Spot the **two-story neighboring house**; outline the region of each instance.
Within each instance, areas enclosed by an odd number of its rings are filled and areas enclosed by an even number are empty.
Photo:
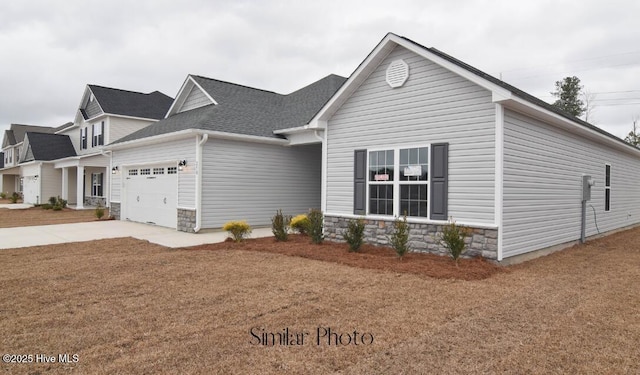
[[[9,129],[5,131],[2,144],[2,161],[3,165],[0,169],[0,191],[9,194],[16,192],[23,193],[23,181],[21,171],[19,164],[23,161],[20,156],[22,151],[25,137],[28,132],[33,132],[53,134],[61,128],[16,124],[11,124]]]
[[[66,127],[57,131],[57,135],[68,136],[77,155],[58,159],[53,163],[53,167],[61,174],[60,196],[79,209],[87,205],[101,205],[108,206],[110,166],[110,154],[102,150],[104,146],[145,127],[164,117],[173,102],[172,98],[158,91],[143,93],[92,85],[87,85],[84,92],[73,123]]]

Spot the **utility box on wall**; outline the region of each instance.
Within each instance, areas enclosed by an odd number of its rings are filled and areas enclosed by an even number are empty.
[[[583,175],[582,178],[582,201],[590,201],[591,199],[591,187],[595,185],[595,181],[588,175]]]

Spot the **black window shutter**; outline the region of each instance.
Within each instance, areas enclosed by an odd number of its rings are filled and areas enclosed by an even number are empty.
[[[99,173],[99,181],[98,196],[103,196],[103,173]]]
[[[448,220],[448,143],[442,143],[440,144],[432,144],[431,149],[431,162],[430,180],[431,193],[430,198],[431,220]]]
[[[367,161],[367,150],[355,150],[354,153],[354,214],[362,215],[366,214],[366,179],[367,175],[366,171]]]
[[[95,137],[95,125],[92,125],[92,147],[96,146]]]
[[[105,132],[104,125],[104,121],[102,121],[101,124],[101,130],[99,142],[100,145],[104,145],[104,130]]]

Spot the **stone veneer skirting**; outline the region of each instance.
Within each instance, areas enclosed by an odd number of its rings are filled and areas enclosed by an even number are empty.
[[[111,202],[110,205],[109,213],[111,217],[112,217],[116,220],[120,220],[121,204],[116,202]]]
[[[85,197],[84,200],[84,205],[93,206],[98,206],[99,203],[102,207],[106,207],[106,198],[102,197],[93,197],[89,196],[91,197]]]
[[[409,237],[409,244],[412,251],[433,253],[443,255],[448,255],[448,250],[438,244],[434,238],[442,232],[443,225],[420,223],[409,223],[410,230]],[[497,229],[472,228],[471,235],[466,238],[467,247],[462,256],[467,257],[481,256],[493,260],[497,260],[497,241],[498,233]],[[376,245],[389,246],[389,237],[394,231],[393,220],[377,220],[365,219],[365,230],[364,235],[366,243]],[[334,216],[324,216],[324,231],[326,239],[334,241],[345,242],[343,235],[350,219]]]
[[[194,229],[196,225],[196,210],[180,209],[180,207],[177,211],[178,217],[177,230],[185,232],[194,233]]]

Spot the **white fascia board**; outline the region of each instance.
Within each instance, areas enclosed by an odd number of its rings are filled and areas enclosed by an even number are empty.
[[[104,146],[104,150],[114,150],[132,148],[144,145],[160,143],[170,140],[182,139],[192,137],[190,136],[208,134],[211,138],[234,140],[248,142],[283,145],[284,146],[289,144],[289,141],[285,139],[278,139],[259,136],[247,135],[223,132],[198,129],[187,129],[181,131],[163,134],[115,144]]]
[[[388,33],[374,49],[356,69],[341,87],[322,108],[310,122],[310,125],[317,126],[318,121],[327,121],[335,112],[367,78],[377,66],[392,50],[396,44],[390,44],[390,39],[393,34]]]
[[[317,130],[317,126],[304,125],[304,126],[282,129],[274,130],[273,133],[279,135],[292,134],[301,133],[309,131],[313,131]]]
[[[177,107],[177,103],[181,100],[183,102],[184,102],[183,93],[185,89],[188,84],[193,85],[193,80],[191,79],[191,75],[188,75],[178,92],[172,104],[166,114],[165,117],[166,118],[173,114],[174,109]]]
[[[75,127],[79,127],[79,125],[75,123],[73,123],[73,124],[54,133],[54,134],[58,134],[69,130]],[[78,112],[79,114],[79,111]]]
[[[125,115],[119,114],[107,113],[103,113],[93,118],[85,120],[85,122],[92,122],[103,117],[116,117],[129,119],[147,121],[155,122],[159,121],[159,120],[151,118],[147,118],[132,116]]]
[[[99,153],[86,154],[77,156],[72,156],[54,160],[48,162],[54,162],[54,168],[58,168],[78,166],[84,161],[89,158],[100,156],[109,157],[99,152]],[[102,166],[101,164],[96,166]]]
[[[569,119],[554,112],[530,102],[524,99],[514,96],[510,100],[506,100],[501,103],[504,107],[524,114],[556,126],[567,131],[585,136],[601,144],[607,145],[635,156],[640,157],[640,149],[628,144],[621,139],[611,135],[615,139],[608,136]]]

